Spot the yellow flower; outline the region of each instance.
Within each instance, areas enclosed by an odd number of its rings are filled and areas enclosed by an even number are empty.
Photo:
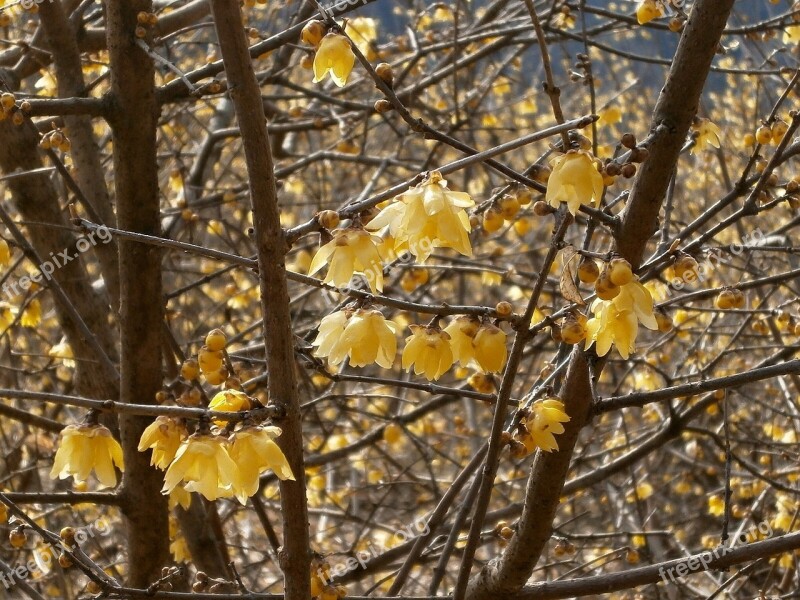
[[[330,365],[339,365],[349,354],[351,366],[362,367],[374,363],[386,368],[391,368],[394,362],[397,348],[396,333],[398,327],[396,323],[386,319],[379,310],[359,309],[352,313],[345,311],[338,311],[327,316],[321,321],[318,335],[312,344],[318,347],[315,356],[327,357]]]
[[[337,365],[341,363],[347,354],[347,349],[338,343],[343,335],[345,327],[349,317],[347,311],[337,311],[322,318],[318,328],[318,334],[312,345],[316,347],[314,355],[320,357],[327,357],[330,364]]]
[[[11,251],[8,242],[4,239],[0,237],[0,266],[9,266],[11,259]]]
[[[318,84],[329,72],[332,79],[337,86],[342,87],[346,84],[349,75],[355,63],[355,55],[352,50],[349,40],[341,34],[329,33],[322,40],[315,56],[313,65],[314,77],[313,82]]]
[[[724,503],[723,499],[719,496],[715,495],[716,496],[711,496],[708,500],[708,511],[710,515],[715,516],[720,516],[724,514]]]
[[[460,316],[451,322],[444,330],[450,337],[450,344],[454,359],[459,362],[462,367],[467,367],[471,361],[475,358],[475,350],[474,341],[480,326],[480,321],[474,317],[466,316]]]
[[[20,322],[23,327],[35,328],[41,323],[41,305],[38,298],[34,298],[27,305],[21,317]]]
[[[637,8],[636,13],[637,19],[639,24],[645,24],[664,15],[659,4],[656,0],[643,0]]]
[[[506,360],[507,355],[506,340],[506,334],[497,326],[490,324],[485,324],[478,331],[474,338],[475,358],[477,362],[483,370],[487,372],[498,373],[502,370]]]
[[[469,238],[471,227],[465,209],[475,205],[468,193],[447,190],[447,183],[438,171],[433,171],[423,182],[398,197],[398,201],[386,206],[366,227],[371,230],[378,230],[388,226],[389,232],[395,243],[395,250],[408,249],[420,262],[424,262],[436,247],[451,248],[466,256],[472,256],[472,250]]]
[[[374,60],[375,55],[372,44],[377,38],[377,28],[375,19],[367,17],[357,17],[346,22],[345,32],[355,44],[363,55],[369,60]]]
[[[182,481],[185,491],[201,493],[208,501],[232,495],[232,489],[239,477],[237,465],[228,455],[228,445],[226,439],[207,434],[194,434],[182,443],[177,452],[175,458],[166,471],[162,494],[170,494]]]
[[[158,416],[143,432],[138,447],[138,452],[143,452],[148,449],[152,449],[150,464],[162,470],[166,469],[173,460],[182,441],[187,435],[185,427],[180,423],[166,416]]]
[[[800,43],[800,25],[793,25],[787,26],[784,30],[783,37],[782,39],[784,44],[795,43]]]
[[[553,168],[547,183],[546,202],[555,208],[559,207],[561,202],[566,202],[570,213],[575,216],[581,204],[593,205],[599,202],[603,191],[603,178],[597,169],[591,154],[581,151],[559,155],[551,163]]]
[[[410,325],[412,335],[406,338],[406,346],[402,355],[402,368],[409,371],[413,364],[415,374],[421,374],[429,380],[438,380],[454,363],[453,355],[450,344],[450,336],[436,327],[427,327],[416,325]]]
[[[170,551],[173,557],[176,562],[189,562],[191,558],[190,552],[185,537],[181,535],[177,519],[170,515],[169,522],[168,532],[170,540]]]
[[[168,508],[171,510],[179,506],[180,506],[187,510],[190,508],[191,502],[191,494],[181,487],[177,487],[169,493],[168,502]]]
[[[259,476],[267,470],[272,470],[280,480],[296,480],[284,454],[273,439],[281,434],[280,428],[272,426],[261,426],[259,427],[246,427],[232,434],[229,455],[236,464],[238,469],[238,476],[233,486],[234,493],[238,500],[243,504],[258,491],[259,483]]]
[[[658,329],[658,325],[653,309],[653,301],[649,291],[636,279],[622,286],[617,296],[610,300],[596,299],[592,306],[593,317],[586,323],[586,350],[594,343],[596,353],[600,356],[607,354],[613,344],[621,356],[626,360],[635,350],[639,323],[652,330]]]
[[[107,428],[101,425],[68,425],[60,434],[59,446],[54,459],[55,460],[49,477],[63,479],[71,476],[78,482],[85,482],[93,469],[99,482],[106,487],[113,487],[118,483],[114,465],[124,472],[124,461],[121,447]]]
[[[707,144],[716,148],[720,147],[720,137],[721,132],[719,127],[708,119],[699,119],[699,122],[692,127],[697,133],[695,144],[691,149],[692,155],[698,150],[703,150]]]
[[[309,268],[309,274],[313,275],[328,262],[329,268],[324,283],[332,282],[336,287],[344,287],[348,285],[354,273],[360,273],[364,275],[373,293],[383,292],[383,267],[377,245],[381,241],[362,229],[349,228],[336,231],[332,240],[320,248],[315,255]]]
[[[70,346],[64,338],[62,341],[51,347],[47,354],[52,358],[61,359],[64,367],[75,368],[74,354]]]
[[[565,430],[562,423],[570,421],[570,417],[566,414],[563,402],[556,398],[547,398],[534,402],[524,423],[530,437],[526,437],[522,440],[529,452],[538,446],[542,451],[551,452],[559,448],[554,436],[563,433]]]
[[[251,408],[250,398],[243,392],[236,390],[225,390],[217,393],[210,402],[208,408],[213,411],[228,412],[232,412],[245,411]]]

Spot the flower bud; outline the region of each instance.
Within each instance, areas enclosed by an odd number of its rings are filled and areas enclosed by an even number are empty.
[[[319,45],[326,32],[326,27],[320,20],[310,20],[303,28],[301,34],[301,40],[305,43],[315,47]]]

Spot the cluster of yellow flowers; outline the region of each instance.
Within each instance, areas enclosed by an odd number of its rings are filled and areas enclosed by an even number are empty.
[[[491,373],[499,373],[504,366],[507,357],[506,336],[505,332],[497,326],[488,322],[482,323],[476,318],[468,316],[461,316],[453,320],[444,330],[449,335],[454,358],[463,367],[474,366],[474,362],[483,371]]]
[[[594,260],[584,256],[577,270],[578,277],[581,282],[594,284],[597,297],[591,307],[592,317],[588,319],[581,313],[571,313],[562,320],[559,329],[553,332],[557,340],[569,344],[577,344],[585,340],[587,350],[594,343],[597,354],[601,356],[607,354],[613,344],[623,358],[627,359],[634,350],[640,322],[647,328],[668,332],[672,327],[672,320],[662,311],[655,311],[653,298],[649,289],[640,283],[632,271],[631,265],[624,259],[618,257],[603,265],[601,272]]]
[[[535,401],[522,421],[525,430],[517,433],[515,443],[523,445],[525,454],[532,452],[537,448],[548,453],[559,449],[555,436],[565,431],[563,424],[571,419],[565,411],[565,407],[562,401],[555,396]]]
[[[406,338],[406,345],[402,354],[402,368],[422,375],[429,380],[438,380],[457,360],[463,366],[476,366],[486,372],[501,372],[507,358],[506,335],[501,328],[488,322],[483,323],[475,317],[463,316],[455,319],[443,330],[437,326],[410,325],[412,335]],[[318,334],[312,343],[317,357],[327,357],[329,364],[338,365],[348,356],[351,366],[360,367],[375,363],[385,368],[392,368],[397,350],[396,334],[398,329],[397,323],[386,319],[379,310],[360,308],[355,310],[349,309],[334,312],[321,320]]]
[[[473,256],[469,236],[471,229],[470,221],[465,209],[474,206],[474,202],[468,193],[448,190],[447,182],[438,171],[432,171],[424,181],[399,196],[397,200],[382,209],[380,213],[368,223],[367,228],[374,231],[385,229],[393,242],[393,249],[398,254],[408,250],[421,262],[425,262],[435,248],[450,248],[466,256]]]
[[[602,356],[607,355],[612,343],[623,358],[627,359],[631,353],[635,352],[638,327],[640,323],[649,329],[654,330],[658,329],[659,325],[653,310],[653,299],[648,290],[637,280],[633,280],[620,286],[619,293],[611,300],[596,299],[593,303],[591,309],[594,316],[586,323],[586,346],[587,350],[594,342],[597,355]]]
[[[166,472],[163,493],[170,494],[180,486],[186,492],[198,492],[209,500],[234,496],[243,504],[258,491],[259,475],[271,469],[282,480],[294,480],[294,476],[284,454],[273,440],[281,434],[280,428],[274,426],[243,424],[228,436],[223,433],[199,432],[190,435],[181,422],[161,415],[143,432],[138,448],[139,452],[152,449],[151,464]],[[249,398],[242,391],[226,390],[217,394],[208,405],[210,410],[226,412],[246,410],[251,406]]]
[[[468,193],[451,191],[439,172],[433,170],[423,182],[398,197],[396,201],[386,206],[366,225],[366,229],[377,232],[383,229],[384,239],[373,236],[360,227],[352,226],[334,231],[332,240],[320,247],[309,265],[309,274],[315,274],[327,264],[328,268],[324,283],[332,282],[338,287],[346,286],[354,274],[359,273],[365,277],[373,293],[383,292],[383,270],[382,259],[408,251],[416,257],[418,261],[425,262],[435,248],[451,248],[466,256],[473,256],[469,235],[471,228],[466,209],[475,205]]]

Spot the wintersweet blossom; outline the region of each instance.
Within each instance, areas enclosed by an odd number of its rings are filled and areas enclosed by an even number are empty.
[[[226,439],[218,436],[196,433],[183,442],[177,451],[176,456],[166,472],[162,494],[168,494],[181,483],[186,491],[200,493],[208,500],[212,501],[218,498],[232,496],[233,487],[238,481],[239,475],[237,465],[228,454],[228,443]]]
[[[415,374],[421,374],[429,380],[438,380],[454,363],[453,355],[450,344],[450,336],[437,327],[428,327],[417,325],[410,325],[412,335],[406,338],[406,346],[402,355],[402,368],[409,371],[413,365]]]
[[[355,63],[355,55],[352,50],[349,40],[341,34],[331,33],[324,36],[316,52],[313,65],[314,77],[313,82],[317,83],[323,80],[328,73],[331,78],[337,86],[341,87],[345,85]]]
[[[268,470],[272,470],[279,479],[295,481],[295,477],[285,456],[273,439],[281,435],[281,429],[274,426],[247,426],[233,433],[229,449],[229,455],[236,464],[238,469],[238,474],[233,486],[234,494],[241,503],[245,505],[247,498],[252,496],[258,491],[260,475]]]
[[[720,148],[720,139],[721,131],[719,127],[708,119],[699,119],[693,128],[697,133],[695,143],[690,152],[694,154],[696,151],[704,149],[707,145],[716,148]]]
[[[659,328],[653,309],[653,300],[648,289],[636,279],[620,287],[619,293],[611,300],[596,299],[592,305],[593,317],[586,323],[586,349],[595,343],[595,350],[599,356],[605,356],[613,344],[621,356],[626,359],[635,351],[639,323],[652,330]]]
[[[319,249],[312,260],[308,274],[313,275],[327,263],[328,269],[324,282],[331,282],[338,287],[344,287],[348,285],[354,273],[360,273],[364,275],[373,293],[383,292],[383,267],[377,245],[381,241],[362,229],[354,228],[347,228],[335,231],[332,240]]]
[[[546,398],[533,403],[529,413],[524,422],[525,427],[528,432],[528,436],[524,436],[522,440],[529,452],[539,447],[542,451],[551,452],[559,448],[554,436],[565,432],[563,423],[570,421],[570,417],[565,411],[565,405],[557,398]]]
[[[174,458],[181,443],[188,435],[186,429],[182,423],[165,416],[158,416],[143,432],[138,447],[138,452],[143,452],[148,449],[152,449],[150,464],[162,470],[166,469]]]
[[[99,424],[68,425],[62,430],[50,477],[64,479],[71,476],[78,482],[86,482],[92,470],[101,484],[106,487],[114,487],[117,482],[115,466],[124,472],[124,460],[121,446],[113,437],[109,429]]]
[[[438,171],[433,171],[423,182],[400,195],[396,201],[383,208],[379,214],[367,224],[367,228],[374,231],[386,228],[394,241],[396,252],[406,248],[423,263],[437,247],[454,249],[463,255],[472,256],[472,250],[469,238],[471,228],[468,216],[465,209],[474,206],[474,201],[467,193],[448,190],[447,183]]]
[[[659,2],[656,0],[642,0],[639,4],[636,11],[637,20],[639,24],[645,24],[664,15]]]
[[[397,348],[396,334],[398,327],[396,323],[386,319],[379,310],[361,308],[355,311],[338,311],[323,318],[320,324],[319,332],[312,345],[316,346],[315,355],[328,358],[329,365],[338,365],[349,355],[349,365],[356,367],[362,367],[374,363],[386,368],[391,368],[395,359]]]
[[[562,202],[567,203],[569,212],[574,216],[582,205],[595,205],[600,201],[603,191],[603,178],[598,169],[591,154],[584,151],[571,151],[555,158],[551,161],[552,169],[547,185],[546,198],[547,203],[557,209]]]

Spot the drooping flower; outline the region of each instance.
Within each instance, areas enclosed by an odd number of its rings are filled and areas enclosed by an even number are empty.
[[[158,416],[143,432],[138,447],[138,452],[143,452],[148,449],[152,449],[150,464],[162,470],[166,469],[174,458],[181,443],[187,436],[187,432],[183,424],[166,416]]]
[[[106,487],[114,487],[117,482],[115,466],[124,472],[124,460],[121,446],[113,437],[109,429],[99,424],[87,425],[68,425],[60,434],[59,446],[54,459],[55,460],[49,477],[63,479],[72,476],[77,482],[86,482],[92,469],[99,482]]]
[[[361,308],[355,311],[338,311],[327,316],[321,321],[318,335],[312,344],[318,347],[314,355],[328,358],[329,365],[339,365],[349,354],[351,366],[360,367],[375,363],[385,368],[391,368],[394,362],[397,348],[396,334],[398,327],[396,323],[386,319],[379,310]]]
[[[343,361],[347,354],[347,350],[339,342],[341,338],[349,316],[347,311],[336,311],[322,318],[318,328],[318,333],[311,345],[316,346],[314,355],[320,357],[327,357],[330,364],[337,365]]]
[[[557,398],[546,398],[533,403],[529,414],[526,418],[524,424],[530,436],[525,436],[522,440],[529,452],[539,447],[542,451],[551,452],[559,448],[554,436],[565,432],[563,423],[571,420],[565,409],[564,404]]]
[[[314,77],[313,82],[317,83],[323,80],[329,72],[332,79],[337,86],[344,87],[355,63],[355,55],[352,50],[349,40],[341,34],[329,33],[322,40],[316,52],[313,65]]]
[[[704,149],[708,145],[716,148],[720,148],[720,139],[721,131],[719,127],[708,119],[699,119],[697,123],[693,126],[693,130],[697,132],[697,135],[694,146],[689,150],[693,154],[700,150]]]
[[[244,392],[233,389],[227,389],[217,393],[209,403],[208,409],[212,411],[229,412],[236,412],[249,410],[251,406],[250,398]],[[214,423],[221,427],[225,425],[226,421],[222,419],[214,419]]]
[[[547,185],[546,200],[548,204],[557,209],[563,201],[567,203],[569,211],[572,215],[576,214],[582,204],[593,205],[599,203],[603,190],[603,179],[590,153],[583,151],[571,151],[557,157],[551,162],[552,170]]]
[[[636,12],[637,19],[639,24],[645,24],[664,15],[659,2],[656,0],[642,0],[638,6]]]
[[[258,491],[259,483],[259,476],[267,470],[272,470],[280,480],[296,480],[284,454],[273,439],[281,434],[281,429],[273,426],[247,426],[234,433],[231,437],[229,455],[236,464],[238,469],[238,477],[233,486],[234,494],[241,503],[245,505],[247,498],[252,496]]]
[[[249,410],[251,406],[250,398],[242,391],[231,389],[218,392],[211,400],[208,407],[211,411],[230,412],[235,412]]]
[[[463,367],[467,367],[471,361],[475,358],[475,349],[474,342],[480,326],[480,322],[477,318],[469,316],[459,316],[450,323],[444,330],[450,337],[450,344],[454,359]]]
[[[388,227],[389,233],[394,240],[396,251],[407,248],[420,262],[424,262],[435,248],[451,248],[465,256],[472,256],[472,250],[469,238],[471,227],[465,209],[475,205],[468,193],[451,191],[439,172],[433,170],[423,182],[399,196],[396,202],[389,204],[373,219],[368,223],[367,228],[374,231]]]
[[[653,310],[653,299],[648,290],[639,281],[634,280],[620,287],[619,293],[611,300],[596,299],[592,305],[593,317],[586,323],[586,349],[595,344],[595,352],[600,356],[607,354],[613,344],[621,356],[626,360],[635,350],[639,323],[652,330],[658,329],[658,323]]]
[[[507,355],[506,338],[506,334],[497,326],[488,323],[481,326],[474,337],[475,357],[476,361],[484,371],[492,373],[499,373],[504,367]]]
[[[377,245],[381,241],[362,229],[348,228],[335,231],[332,240],[320,248],[315,255],[309,268],[309,274],[313,275],[327,263],[328,269],[324,282],[331,282],[338,287],[344,287],[348,285],[354,273],[360,273],[365,277],[373,293],[383,292],[383,267]]]
[[[64,337],[58,344],[51,347],[47,354],[52,358],[60,359],[65,367],[74,368],[76,364],[74,358],[74,354],[71,347]]]
[[[413,365],[415,374],[421,374],[429,380],[438,380],[454,363],[453,355],[450,344],[450,336],[437,327],[428,327],[417,325],[409,325],[413,335],[406,338],[406,346],[402,355],[402,369],[409,370]]]
[[[239,477],[237,465],[228,455],[228,443],[226,439],[218,436],[197,433],[183,441],[165,474],[165,479],[162,494],[170,494],[182,481],[185,491],[198,492],[211,501],[232,495],[234,486],[237,482]]]

